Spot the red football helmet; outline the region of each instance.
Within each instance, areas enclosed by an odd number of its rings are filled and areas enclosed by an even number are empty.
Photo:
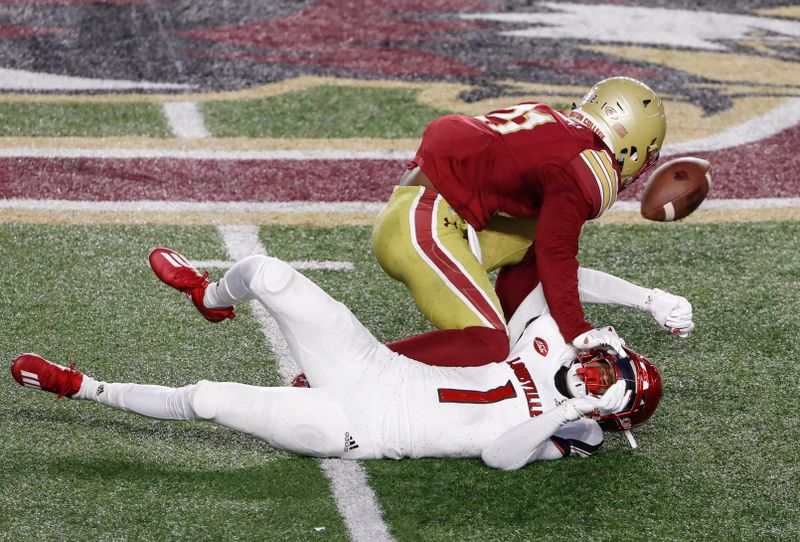
[[[614,355],[604,350],[593,350],[580,354],[578,360],[580,366],[571,372],[574,376],[570,389],[580,389],[581,383],[574,383],[578,379],[582,380],[585,392],[595,395],[601,395],[611,385],[618,380],[625,379],[627,389],[631,391],[631,397],[625,408],[619,413],[602,417],[598,421],[604,429],[615,430],[626,430],[649,419],[657,408],[663,394],[661,376],[657,368],[645,357],[625,347],[624,355]]]

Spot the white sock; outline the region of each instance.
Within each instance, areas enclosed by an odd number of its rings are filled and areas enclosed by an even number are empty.
[[[80,390],[71,398],[78,399],[91,400],[121,410],[136,413],[148,417],[171,420],[195,420],[197,416],[192,405],[192,400],[196,384],[178,388],[153,385],[144,385],[128,383],[109,383],[98,381],[84,375]]]
[[[230,295],[227,295],[224,285],[224,278],[219,281],[209,284],[204,294],[203,305],[208,308],[225,308],[234,305],[234,301]]]
[[[96,393],[98,387],[101,383],[88,376],[84,374],[80,389],[77,393],[72,396],[72,400],[73,399],[93,400]]]
[[[204,295],[203,304],[208,308],[225,308],[246,300],[254,299],[254,296],[248,285],[261,266],[268,259],[263,256],[254,255],[243,259],[233,265],[219,281],[209,284]]]

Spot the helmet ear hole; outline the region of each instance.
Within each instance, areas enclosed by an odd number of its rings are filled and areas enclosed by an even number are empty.
[[[644,108],[648,108],[646,107],[653,101],[650,99],[644,99],[642,103],[643,103]]]
[[[633,145],[630,149],[630,158],[635,162],[639,161],[638,160],[638,152],[636,147]]]

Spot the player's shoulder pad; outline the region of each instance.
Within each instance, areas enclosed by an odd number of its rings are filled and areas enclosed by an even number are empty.
[[[619,187],[619,174],[614,165],[613,156],[605,149],[596,149],[586,148],[569,162],[580,178],[582,191],[590,197],[595,213],[593,218],[597,218],[613,205],[617,198]]]

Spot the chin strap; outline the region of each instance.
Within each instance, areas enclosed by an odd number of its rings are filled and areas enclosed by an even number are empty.
[[[627,439],[632,449],[637,449],[638,445],[632,434],[632,433],[629,429],[625,429],[623,433]]]

